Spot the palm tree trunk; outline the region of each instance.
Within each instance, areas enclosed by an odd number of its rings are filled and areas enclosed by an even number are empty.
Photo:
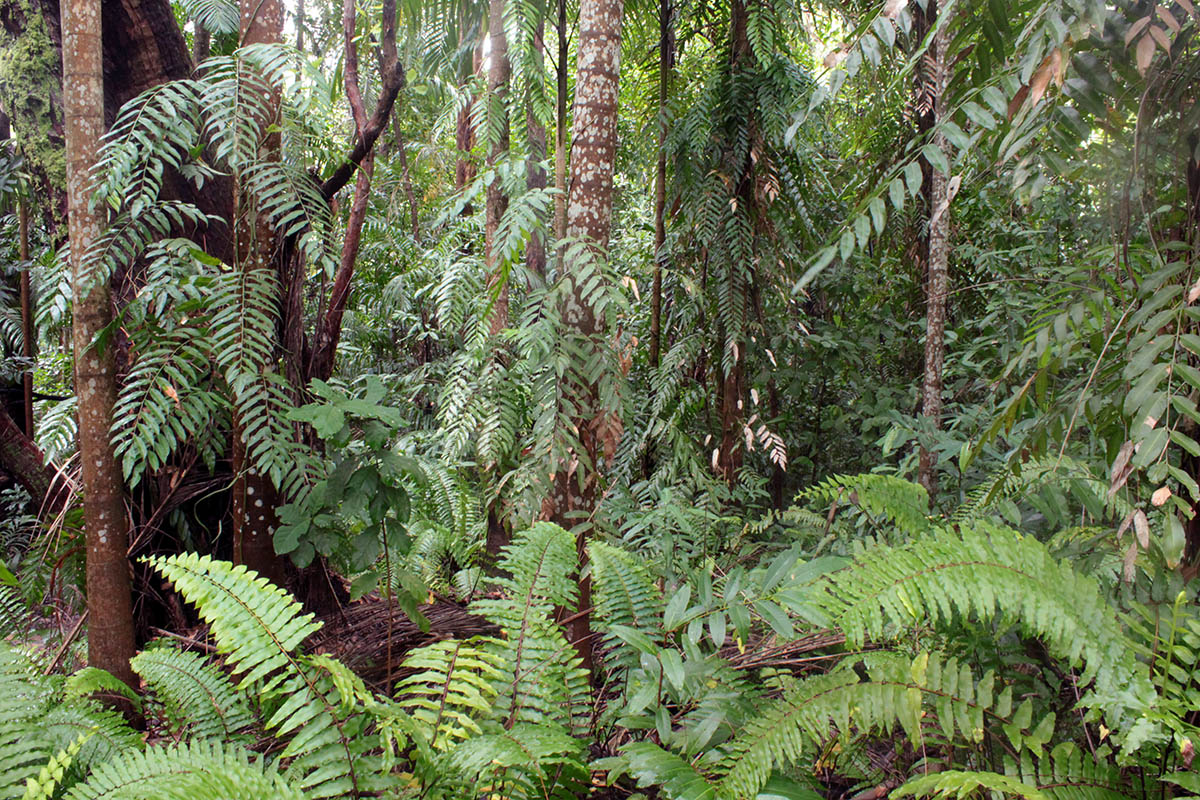
[[[104,98],[100,0],[70,0],[63,5],[63,44],[68,220],[73,278],[75,381],[79,404],[79,447],[87,556],[86,571],[89,621],[88,664],[108,671],[135,688],[137,684],[129,663],[135,651],[129,563],[128,559],[129,529],[120,471],[109,437],[117,388],[112,348],[97,348],[95,339],[112,321],[108,281],[93,281],[84,259],[104,224],[103,210],[91,208],[92,173],[103,131]]]

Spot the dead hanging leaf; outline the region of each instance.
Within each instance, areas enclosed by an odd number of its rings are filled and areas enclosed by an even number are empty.
[[[1124,519],[1118,529],[1116,535],[1118,544],[1120,542],[1126,530],[1128,530],[1132,523],[1134,515],[1134,512],[1131,511]]]
[[[824,57],[823,63],[826,68],[831,69],[839,65],[845,58],[849,51],[849,44],[842,43]]]
[[[174,387],[170,384],[166,384],[164,391],[167,396],[172,400],[177,408],[179,408],[181,404],[178,394]]]
[[[1131,471],[1129,463],[1135,449],[1134,442],[1126,441],[1121,447],[1114,461],[1110,474],[1110,486],[1108,494],[1111,499],[1127,481]]]
[[[1200,19],[1200,16],[1198,16],[1195,8],[1190,0],[1177,0],[1178,4],[1191,16]]]
[[[904,8],[906,4],[906,0],[888,0],[882,12],[885,17],[892,20],[896,19]]]
[[[1024,104],[1025,100],[1028,96],[1030,91],[1028,86],[1022,86],[1010,101],[1008,106],[1007,115],[1009,122],[1013,119]]]
[[[1030,82],[1030,97],[1032,105],[1036,105],[1043,96],[1051,81],[1060,75],[1062,64],[1062,51],[1056,47],[1043,61],[1033,75]]]
[[[1160,5],[1155,8],[1157,14],[1164,24],[1176,35],[1180,32],[1181,26],[1172,13],[1164,5]]]
[[[1188,292],[1186,302],[1189,305],[1196,301],[1197,298],[1200,298],[1200,278],[1194,283]]]
[[[1134,512],[1134,527],[1137,543],[1143,549],[1147,549],[1149,545],[1149,541],[1150,529],[1147,516],[1142,510],[1139,509]]]
[[[1162,486],[1154,492],[1151,498],[1151,501],[1154,506],[1159,507],[1165,504],[1172,494],[1170,488],[1166,486]]]
[[[1132,24],[1125,35],[1125,44],[1127,48],[1138,35],[1153,19],[1148,15],[1139,19]]]
[[[1137,553],[1138,552],[1136,543],[1132,543],[1125,554],[1123,561],[1123,580],[1127,583],[1132,583],[1135,576],[1135,565]]]
[[[1164,30],[1160,27],[1155,25],[1149,28],[1149,35],[1165,52],[1169,53],[1171,48],[1171,43]]]
[[[1154,40],[1149,36],[1143,36],[1139,41],[1136,50],[1136,61],[1138,70],[1140,74],[1144,75],[1147,71],[1152,61],[1156,46]]]
[[[1180,754],[1183,767],[1186,771],[1190,768],[1195,756],[1195,751],[1194,746],[1189,738],[1184,738],[1180,743]]]

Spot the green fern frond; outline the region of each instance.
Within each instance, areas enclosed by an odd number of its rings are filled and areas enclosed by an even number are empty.
[[[212,737],[225,741],[232,741],[255,721],[244,695],[236,691],[226,676],[199,654],[179,650],[165,644],[144,650],[131,660],[131,667],[144,681],[147,692],[163,706],[166,722],[177,734],[185,731],[196,739]]]
[[[615,625],[627,626],[648,636],[656,643],[661,643],[661,629],[664,607],[662,595],[643,561],[622,549],[594,541],[589,547],[592,573],[596,628],[605,633],[606,640],[611,644],[615,643],[611,628]],[[637,655],[627,649],[617,649],[617,657],[627,656],[636,663]]]
[[[1025,752],[1018,762],[1010,758],[1005,758],[1005,775],[1035,788],[1054,800],[1125,800],[1142,794],[1134,789],[1115,763],[1092,755],[1071,742],[1062,742],[1053,748],[1048,755],[1037,758]]]
[[[519,724],[504,732],[472,737],[457,747],[449,756],[449,764],[461,775],[471,794],[477,797],[501,797],[517,800],[524,798],[545,798],[549,800],[569,800],[578,796],[587,783],[588,772],[583,762],[582,744],[562,727],[544,722],[540,724]]]
[[[122,697],[129,701],[137,711],[141,708],[141,698],[134,689],[105,670],[89,666],[79,670],[67,678],[64,688],[64,696],[68,699],[86,698],[96,694],[111,698]]]
[[[977,681],[969,668],[952,658],[945,660],[936,654],[922,653],[914,659],[898,654],[881,652],[847,659],[834,671],[799,681],[787,681],[781,698],[771,702],[730,742],[722,767],[721,792],[733,798],[753,798],[775,770],[816,755],[818,745],[834,734],[888,732],[899,726],[918,749],[935,730],[948,741],[980,742],[989,726],[1001,726],[1014,747],[1040,750],[1053,732],[1054,714],[1048,714],[1033,726],[1033,709],[1028,699],[1014,710],[1011,688],[996,692],[994,672]],[[934,710],[933,731],[924,719],[926,710]],[[865,680],[853,669],[860,664],[866,669]]]
[[[69,768],[90,735],[86,733],[81,735],[66,748],[58,753],[43,766],[36,778],[31,778],[27,781],[23,800],[53,800],[58,793]]]
[[[152,747],[143,752],[130,753],[96,767],[86,781],[75,786],[68,795],[69,800],[140,800],[153,797],[220,797],[229,800],[261,800],[268,797],[292,800],[304,800],[305,794],[283,779],[274,765],[242,748],[212,740],[200,739],[169,747]]]
[[[1094,579],[1055,559],[1039,540],[982,520],[971,527],[954,530],[935,529],[927,535],[903,546],[875,548],[860,555],[852,566],[832,576],[824,589],[829,595],[820,602],[851,645],[861,647],[867,638],[878,640],[889,638],[914,624],[945,624],[959,617],[1016,621],[1025,633],[1042,638],[1055,655],[1071,663],[1082,662],[1081,685],[1094,684],[1086,701],[1103,707],[1114,730],[1144,709],[1153,693],[1145,667],[1139,664],[1118,620]]]
[[[496,687],[504,675],[499,658],[494,652],[469,642],[444,641],[416,649],[404,660],[403,669],[415,671],[396,686],[397,705],[425,728],[427,742],[436,750],[448,750],[460,741],[483,732],[477,721],[489,714],[498,691]]]
[[[911,779],[894,791],[891,797],[953,797],[962,800],[985,792],[990,798],[999,794],[1023,797],[1027,800],[1050,800],[1050,796],[1029,785],[1009,776],[987,771],[970,771],[948,770],[919,776]]]
[[[892,475],[869,473],[849,476],[835,475],[797,495],[797,503],[816,501],[824,504],[835,503],[860,507],[876,523],[887,521],[892,523],[907,536],[916,536],[924,533],[930,529],[928,492],[919,485]]]
[[[211,634],[217,642],[235,676],[242,676],[236,688],[243,690],[258,681],[265,681],[261,691],[271,691],[282,681],[288,667],[297,668],[293,652],[306,638],[320,629],[321,623],[313,621],[313,614],[302,614],[302,606],[284,590],[245,568],[193,552],[149,559],[154,568],[170,581],[186,600],[196,606],[202,619],[210,625]]]

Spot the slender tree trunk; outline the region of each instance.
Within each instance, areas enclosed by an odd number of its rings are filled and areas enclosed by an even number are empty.
[[[649,358],[651,367],[657,369],[660,363],[661,343],[662,285],[662,274],[666,259],[664,254],[666,203],[666,167],[667,103],[671,74],[674,65],[673,38],[671,18],[672,10],[670,0],[659,0],[659,52],[658,121],[658,152],[656,166],[654,210],[655,236],[655,261],[652,283]]]
[[[410,168],[406,150],[406,143],[400,129],[400,119],[394,118],[394,133],[395,145],[401,168],[403,186],[409,206],[411,231],[414,240],[420,242],[419,211],[419,206],[412,181]]]
[[[267,476],[257,469],[244,441],[245,431],[240,415],[234,412],[232,463],[234,475],[231,502],[234,560],[280,584],[284,578],[283,563],[274,550],[273,535],[278,523],[275,510],[280,503],[278,490]],[[257,270],[275,271],[276,246],[274,229],[266,218],[256,213],[253,200],[245,194],[236,175],[234,185],[235,233],[238,268],[246,272]],[[240,37],[243,45],[274,43],[282,40],[283,8],[281,0],[240,0]],[[259,148],[259,158],[278,159],[280,143],[278,133],[268,133]],[[273,96],[271,113],[277,116],[279,99]],[[273,120],[258,120],[262,130],[266,130]],[[248,85],[246,91],[263,91],[265,87]]]
[[[717,469],[726,482],[732,485],[736,480],[744,459],[743,430],[744,424],[746,343],[740,335],[730,343],[729,329],[724,325],[719,325],[719,340],[724,351],[723,368],[718,371],[718,404],[720,412],[721,441]],[[753,226],[757,208],[755,190],[754,161],[751,154],[751,146],[732,141],[726,143],[732,154],[728,160],[736,164],[738,169],[733,200],[739,213]],[[754,56],[748,36],[749,15],[746,0],[732,0],[730,21],[730,73],[735,76],[741,71],[754,68]],[[749,296],[756,290],[744,280],[738,264],[727,267],[729,285],[727,292],[735,301],[734,313],[744,320],[749,316]],[[746,123],[751,143],[755,137],[755,117]]]
[[[35,432],[33,399],[33,386],[34,348],[36,335],[34,325],[30,276],[29,220],[28,215],[28,207],[25,201],[21,199],[18,206],[19,234],[19,257],[21,264],[20,287],[20,299],[22,330],[22,355],[27,365],[22,375],[26,436],[32,440]]]
[[[926,289],[927,301],[927,324],[922,392],[922,413],[936,431],[942,428],[942,402],[946,312],[947,306],[950,209],[949,177],[932,165],[928,168],[930,217],[928,235],[928,259]],[[949,157],[950,149],[945,136],[938,131],[944,112],[943,96],[947,82],[945,55],[947,41],[944,26],[935,33],[928,52],[928,61],[931,72],[933,91],[932,101],[935,146]],[[935,498],[938,487],[936,454],[923,445],[919,449],[918,482],[928,490],[931,504]],[[926,12],[931,25],[937,25],[936,6],[932,0]]]
[[[587,244],[591,254],[588,261],[564,264],[564,269],[582,279],[591,259],[604,259],[610,237],[615,156],[622,10],[622,0],[582,0],[580,11],[580,37],[572,135],[571,174],[567,210],[567,237]],[[586,546],[590,520],[599,498],[600,472],[605,460],[611,458],[620,435],[620,421],[608,406],[612,398],[601,398],[598,383],[581,369],[564,383],[562,392],[573,409],[573,427],[578,433],[579,451],[556,467],[551,519],[566,527],[575,527],[581,570],[586,566]],[[604,326],[578,280],[562,311],[567,334],[580,337],[590,353],[585,362],[602,357]],[[579,607],[567,632],[585,665],[592,666],[590,578],[580,579]]]
[[[207,28],[202,25],[198,20],[193,20],[194,27],[192,57],[195,66],[197,67],[210,56],[211,48],[211,35]]]
[[[567,32],[567,11],[566,0],[558,0],[557,11],[557,58],[556,81],[555,186],[558,191],[555,200],[555,211],[554,234],[556,241],[560,242],[565,239],[567,226],[567,173],[568,79],[568,66],[569,50]]]
[[[472,155],[475,143],[475,130],[472,120],[472,111],[476,98],[472,97],[458,113],[456,124],[456,146],[458,156],[455,167],[455,189],[461,193],[475,179],[476,167]],[[482,67],[482,39],[473,52],[471,78],[477,75]],[[468,216],[473,212],[469,204],[463,210],[463,215]]]
[[[487,124],[488,147],[487,166],[492,169],[506,156],[510,145],[510,132],[507,99],[510,70],[504,21],[505,0],[489,0],[489,54]],[[490,332],[495,335],[508,326],[508,314],[509,296],[507,282],[501,274],[496,238],[500,222],[507,208],[508,200],[498,176],[487,186],[485,216],[485,260],[489,278],[489,291],[495,295],[490,322]]]
[[[547,176],[542,163],[546,156],[547,142],[545,125],[539,120],[534,112],[533,104],[530,100],[526,105],[526,125],[529,144],[529,157],[526,176],[526,188],[530,191],[540,191],[547,186]],[[541,232],[535,232],[531,236],[526,249],[526,266],[531,273],[544,279],[546,268],[546,244],[544,236]],[[534,36],[534,44],[540,69],[544,61],[544,19],[539,15]]]
[[[305,51],[305,40],[304,36],[305,32],[306,18],[305,0],[298,0],[296,14],[296,46],[298,51],[303,54]]]
[[[63,7],[63,48],[68,210],[68,227],[71,250],[74,328],[75,384],[79,405],[79,448],[87,556],[86,571],[89,621],[88,664],[107,670],[134,688],[138,685],[129,664],[135,650],[128,548],[129,534],[120,470],[109,437],[117,388],[112,348],[97,348],[94,338],[112,322],[108,282],[93,280],[83,258],[104,227],[103,209],[91,209],[92,173],[103,131],[104,99],[100,0],[68,0]]]

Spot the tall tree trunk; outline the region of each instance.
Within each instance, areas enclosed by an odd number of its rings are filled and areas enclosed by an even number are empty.
[[[474,179],[476,172],[476,166],[472,156],[476,133],[472,120],[473,106],[477,99],[473,95],[459,112],[456,121],[456,149],[458,153],[455,168],[455,191],[463,192]],[[478,74],[482,67],[482,36],[480,42],[473,50],[471,80]],[[473,212],[469,204],[463,210],[463,215],[468,216]]]
[[[671,18],[672,12],[670,0],[659,0],[659,75],[657,120],[658,128],[658,152],[656,166],[654,206],[655,242],[655,261],[652,283],[649,358],[651,367],[657,369],[660,363],[661,343],[662,286],[662,274],[666,259],[663,251],[665,240],[666,192],[666,167],[667,103],[671,74],[674,64],[674,44]]]
[[[195,66],[198,67],[205,60],[209,57],[211,50],[211,35],[207,28],[197,20],[193,20],[194,27],[193,38],[192,59]]]
[[[89,623],[88,664],[107,670],[134,688],[138,685],[129,664],[135,650],[128,548],[129,534],[120,471],[109,437],[117,388],[112,348],[97,348],[94,338],[112,322],[108,282],[94,282],[83,258],[104,227],[103,209],[91,209],[92,173],[104,128],[104,103],[100,0],[68,0],[63,7],[63,47],[68,219],[72,269],[75,385],[79,406],[79,448],[87,557],[86,565]]]
[[[526,187],[528,191],[540,191],[547,186],[547,176],[542,163],[546,157],[547,141],[545,125],[536,117],[531,97],[526,102],[526,125],[529,144],[529,160],[527,164]],[[525,256],[527,269],[533,274],[544,279],[546,268],[546,244],[544,236],[541,232],[534,232],[528,242]],[[539,14],[534,35],[534,45],[540,70],[544,61],[544,18]]]
[[[19,257],[21,264],[20,287],[20,302],[22,329],[22,355],[27,364],[22,376],[26,435],[31,440],[35,434],[33,399],[33,382],[35,331],[30,278],[29,220],[27,203],[21,199],[18,206],[19,232]]]
[[[718,370],[718,405],[722,435],[716,469],[731,486],[736,480],[744,459],[743,431],[744,423],[746,342],[741,336],[731,337],[728,327],[721,323],[719,327],[719,340],[724,351],[723,368]],[[737,140],[725,143],[730,155],[726,157],[736,168],[733,203],[737,213],[743,214],[753,227],[757,204],[755,192],[754,160],[751,151],[755,137],[755,119],[752,112],[751,119],[733,121],[738,125],[746,124],[749,133],[745,147]],[[748,36],[749,15],[746,0],[732,0],[730,21],[730,73],[735,76],[742,71],[754,68],[754,56]],[[729,285],[727,292],[735,300],[734,312],[744,321],[749,315],[749,297],[755,289],[743,279],[738,263],[727,266]],[[738,84],[737,79],[729,81],[732,88]]]
[[[489,0],[489,42],[490,46],[488,78],[487,132],[488,144],[487,166],[492,169],[506,156],[510,145],[510,133],[507,97],[510,74],[504,19],[505,0]],[[494,293],[495,297],[490,320],[490,332],[495,335],[508,326],[508,286],[501,273],[496,238],[500,222],[507,208],[508,200],[498,176],[487,186],[485,216],[485,261],[489,277],[489,294]]]
[[[555,200],[554,236],[559,243],[565,238],[567,226],[567,157],[568,93],[568,64],[569,50],[567,32],[567,11],[566,0],[558,0],[557,11],[556,119],[555,142],[555,186],[558,191]]]
[[[605,258],[610,236],[618,108],[618,87],[622,13],[622,0],[583,0],[580,9],[580,34],[572,136],[571,173],[567,210],[567,238],[587,243],[591,257],[579,263],[564,263],[564,270],[582,279],[593,258]],[[581,368],[561,389],[573,411],[573,427],[578,433],[578,445],[582,450],[555,467],[552,519],[565,527],[575,527],[581,570],[586,566],[586,546],[590,520],[599,497],[600,471],[605,460],[611,458],[620,434],[620,423],[601,397],[598,383]],[[580,280],[561,310],[568,335],[578,336],[587,346],[586,362],[602,357],[604,326],[587,297]],[[573,616],[568,633],[586,667],[592,664],[590,577],[580,579],[579,608]]]
[[[279,492],[267,475],[257,469],[244,441],[245,431],[240,415],[234,412],[232,463],[234,475],[231,502],[234,560],[280,584],[284,576],[282,561],[275,555],[273,533],[278,524],[276,509],[280,503]],[[275,271],[276,244],[274,230],[265,216],[258,214],[253,201],[243,190],[235,174],[234,187],[234,204],[237,268],[246,272],[260,270]],[[281,0],[240,0],[240,40],[243,45],[275,43],[282,40],[283,8]],[[259,148],[259,159],[278,159],[280,144],[278,133],[267,133]],[[277,117],[279,99],[273,95],[269,114]],[[256,121],[265,132],[275,119]],[[247,91],[263,91],[265,87],[247,85]]]
[[[926,312],[927,324],[922,392],[922,413],[936,431],[942,428],[942,400],[948,277],[950,204],[949,177],[930,164],[926,171],[929,177],[928,205],[930,212],[927,240]],[[938,129],[944,114],[943,96],[947,82],[945,55],[947,39],[944,25],[935,32],[927,54],[927,61],[932,83],[933,144],[949,157],[949,146],[945,136]],[[918,482],[928,490],[931,504],[935,498],[938,487],[936,454],[923,444],[919,451]],[[930,27],[937,25],[937,8],[934,0],[930,0],[926,12]]]

